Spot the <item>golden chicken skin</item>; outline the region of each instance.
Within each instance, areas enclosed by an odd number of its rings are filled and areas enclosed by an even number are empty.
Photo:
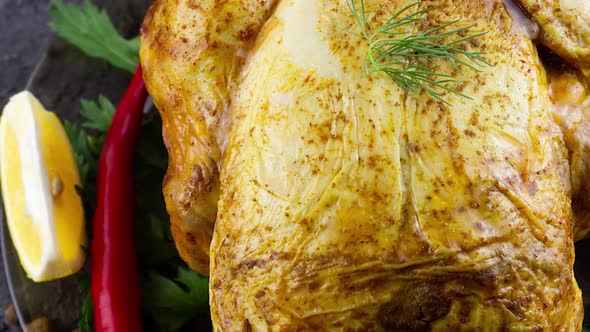
[[[579,69],[587,82],[590,80],[590,2],[577,0],[518,0],[519,3],[526,12],[528,16],[530,16],[540,25],[542,32],[540,35],[541,42],[546,45],[568,62]]]
[[[143,22],[141,41],[141,60],[145,81],[163,120],[163,135],[170,157],[163,190],[179,255],[194,269],[210,276],[210,306],[215,331],[580,331],[583,317],[582,297],[573,273],[574,242],[590,230],[589,196],[590,106],[586,68],[590,68],[590,14],[583,1],[522,0],[519,4],[541,29],[539,40],[575,69],[561,70],[542,62],[537,46],[501,1],[405,0],[392,1],[374,0],[156,0]],[[377,29],[401,12],[421,11],[425,18],[407,23],[412,35],[441,28],[443,43],[457,42],[458,50],[480,55],[489,64],[470,69],[467,63],[450,63],[443,58],[429,57],[428,66],[457,80],[456,93],[442,89],[440,99],[424,90],[409,91],[383,72],[366,75],[368,45],[352,9],[362,4],[367,12],[365,30]]]

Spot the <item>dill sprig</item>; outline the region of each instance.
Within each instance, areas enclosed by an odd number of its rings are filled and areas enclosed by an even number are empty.
[[[371,12],[367,10],[364,0],[351,0],[347,0],[347,4],[360,30],[360,34],[347,28],[345,31],[366,40],[368,47],[364,69],[365,76],[377,73],[384,73],[406,90],[417,95],[420,91],[424,91],[446,104],[451,105],[443,97],[446,91],[468,99],[472,99],[451,86],[460,83],[453,75],[439,71],[440,66],[432,66],[433,60],[440,59],[450,64],[454,69],[459,70],[459,63],[475,71],[484,66],[492,66],[483,58],[484,52],[473,52],[467,51],[459,46],[470,40],[486,34],[485,32],[464,36],[449,42],[444,41],[450,36],[461,34],[473,26],[446,29],[458,23],[458,19],[425,31],[413,32],[414,23],[427,20],[427,13],[439,7],[419,8],[420,2],[413,3],[403,8],[394,14],[381,26],[372,32],[369,26]]]

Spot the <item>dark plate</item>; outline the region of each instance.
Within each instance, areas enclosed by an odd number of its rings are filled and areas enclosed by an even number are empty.
[[[590,325],[590,239],[586,239],[581,241],[576,244],[576,260],[574,265],[574,269],[577,282],[582,290],[582,292],[584,303],[584,308],[586,313],[584,320],[585,325]]]
[[[63,119],[79,122],[79,98],[95,99],[100,94],[106,95],[113,102],[118,101],[125,89],[130,77],[128,73],[115,69],[101,61],[91,59],[63,41],[56,39],[52,44],[30,78],[28,89],[34,93],[48,109],[54,111]],[[80,285],[80,275],[46,283],[34,283],[28,279],[19,262],[5,223],[1,222],[1,242],[6,274],[12,298],[17,310],[19,320],[22,325],[39,316],[47,316],[54,324],[57,331],[71,332],[76,326],[84,293]],[[107,10],[120,31],[127,37],[137,35],[140,22],[151,0],[122,0],[118,1],[96,0],[94,2]],[[590,310],[590,259],[590,239],[576,244],[576,258],[575,271],[578,282],[583,291],[586,311]]]
[[[117,69],[101,61],[91,59],[66,42],[56,38],[51,44],[43,58],[39,63],[30,78],[27,89],[34,93],[46,108],[57,113],[60,118],[79,122],[80,98],[95,99],[102,93],[115,103],[120,99],[130,79],[130,74]],[[28,279],[19,262],[5,223],[2,221],[2,249],[7,279],[20,323],[24,326],[28,322],[37,317],[46,316],[53,322],[56,331],[70,332],[76,327],[84,294],[80,284],[80,274],[56,281],[35,283]],[[140,23],[151,1],[147,0],[121,0],[117,1],[95,0],[93,2],[106,9],[117,27],[126,37],[137,36]]]

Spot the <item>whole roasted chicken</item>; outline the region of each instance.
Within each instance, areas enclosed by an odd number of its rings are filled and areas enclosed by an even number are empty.
[[[182,257],[194,269],[210,276],[210,304],[216,331],[580,331],[583,317],[581,294],[573,274],[574,242],[590,229],[590,100],[590,2],[574,0],[521,0],[517,5],[491,0],[363,0],[156,0],[142,26],[141,61],[147,86],[163,118],[163,135],[170,157],[163,189],[176,243]],[[488,64],[471,68],[469,61],[451,62],[431,54],[425,62],[432,74],[441,73],[451,81],[429,92],[429,82],[419,89],[410,89],[381,70],[367,75],[367,55],[372,54],[365,33],[374,31],[400,13],[411,16],[412,11],[424,16],[401,27],[407,35],[437,30],[441,43],[456,46],[456,51],[479,56]]]

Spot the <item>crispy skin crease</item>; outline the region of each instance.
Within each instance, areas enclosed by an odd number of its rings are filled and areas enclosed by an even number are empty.
[[[555,119],[563,131],[565,142],[569,152],[569,162],[571,167],[572,205],[575,214],[574,231],[575,240],[582,239],[590,230],[590,93],[584,84],[571,71],[555,68],[548,71],[551,89],[551,99],[553,103]]]
[[[558,0],[514,0],[527,12],[529,16],[539,24],[542,30],[540,41],[581,71],[585,77],[586,85],[590,87],[590,14],[586,11],[575,9],[567,8],[563,6],[564,1]],[[578,2],[578,6],[582,7],[583,0],[571,0],[571,4]]]
[[[218,165],[221,155],[216,130],[224,131],[222,117],[229,105],[229,92],[233,85],[241,63],[240,52],[256,34],[271,10],[272,0],[250,1],[246,0],[204,1],[184,0],[157,0],[150,9],[142,26],[140,55],[146,84],[163,119],[163,135],[169,154],[169,165],[164,184],[164,195],[172,225],[172,232],[181,256],[192,268],[204,274],[209,274],[209,247],[216,216],[219,191],[219,178]]]
[[[424,29],[457,19],[475,32],[490,31],[467,46],[472,51],[485,51],[494,67],[478,72],[466,70],[458,72],[442,62],[440,70],[453,73],[463,84],[458,88],[474,100],[447,95],[451,108],[424,95],[416,96],[407,93],[381,74],[363,78],[361,66],[366,44],[336,26],[353,27],[352,18],[344,1],[318,1],[318,27],[306,36],[309,43],[319,36],[336,61],[314,58],[323,52],[320,42],[313,52],[290,44],[299,40],[286,38],[287,20],[295,15],[290,3],[300,4],[308,0],[281,1],[258,37],[233,95],[230,112],[232,123],[221,169],[221,187],[218,217],[211,247],[210,305],[216,331],[579,331],[583,320],[581,294],[572,274],[574,258],[568,158],[562,132],[553,119],[546,75],[530,40],[511,31],[511,19],[500,3],[492,6],[488,0],[454,1],[423,1],[423,5],[442,7],[415,29]],[[366,1],[375,13],[369,26],[376,26],[412,0],[396,1]],[[317,68],[314,60],[335,64]],[[301,27],[314,26],[302,19]]]

